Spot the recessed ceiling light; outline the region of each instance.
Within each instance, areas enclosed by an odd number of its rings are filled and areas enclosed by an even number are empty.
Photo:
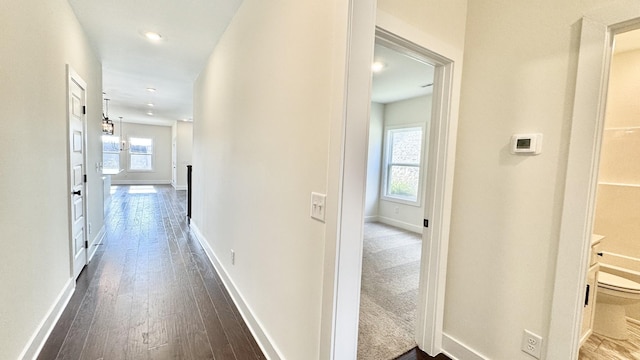
[[[148,87],[146,90],[150,92],[156,92],[156,89],[151,87]]]
[[[147,106],[152,107],[154,107],[154,104],[152,103],[147,103]]]
[[[385,66],[385,64],[381,62],[374,62],[371,67],[371,68],[374,73],[377,73],[383,70]]]
[[[147,115],[151,116],[154,114],[150,111],[146,113],[148,114]]]
[[[148,40],[156,42],[160,41],[162,38],[163,37],[159,34],[155,32],[146,32],[144,35]]]

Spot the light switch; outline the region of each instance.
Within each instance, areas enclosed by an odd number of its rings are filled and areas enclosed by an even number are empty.
[[[311,209],[310,214],[312,218],[325,222],[325,201],[327,195],[313,192],[311,194]]]

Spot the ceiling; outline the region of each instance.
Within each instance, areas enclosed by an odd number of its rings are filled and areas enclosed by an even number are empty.
[[[108,1],[92,0],[68,0],[103,66],[103,90],[105,98],[109,98],[109,118],[114,121],[123,116],[123,121],[164,125],[170,125],[177,120],[191,120],[193,116],[193,83],[243,0],[112,0]],[[148,40],[144,34],[149,31],[161,34],[162,40],[155,42]],[[156,92],[149,92],[146,88],[155,88]]]
[[[85,31],[103,66],[103,88],[105,98],[110,98],[108,117],[113,120],[123,117],[123,121],[164,125],[170,125],[177,120],[191,121],[193,117],[193,83],[243,0],[135,0],[113,0],[109,1],[89,0],[68,0]],[[388,103],[432,93],[432,86],[423,87],[433,82],[433,66],[408,57],[398,52],[376,44],[373,60],[384,64],[382,71],[373,74],[372,101],[380,103]],[[640,42],[640,29],[616,35],[615,53],[638,49]],[[158,32],[163,38],[157,42],[149,41],[144,35],[147,31]],[[146,88],[155,88],[156,92],[149,92]]]
[[[372,96],[372,101],[384,104],[407,99],[432,93],[433,86],[423,86],[433,83],[434,67],[430,65],[378,44],[376,44],[374,51],[374,62],[381,62],[384,66],[381,71],[373,73]]]

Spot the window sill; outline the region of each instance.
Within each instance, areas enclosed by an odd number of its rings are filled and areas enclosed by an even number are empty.
[[[421,206],[421,202],[419,201],[406,200],[401,198],[391,197],[384,195],[380,197],[380,200],[396,203],[402,204],[410,206],[419,207]]]

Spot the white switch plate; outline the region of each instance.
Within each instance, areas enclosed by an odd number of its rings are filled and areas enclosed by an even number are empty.
[[[326,196],[327,195],[313,192],[311,194],[311,203],[310,216],[313,218],[325,222],[325,204]]]

